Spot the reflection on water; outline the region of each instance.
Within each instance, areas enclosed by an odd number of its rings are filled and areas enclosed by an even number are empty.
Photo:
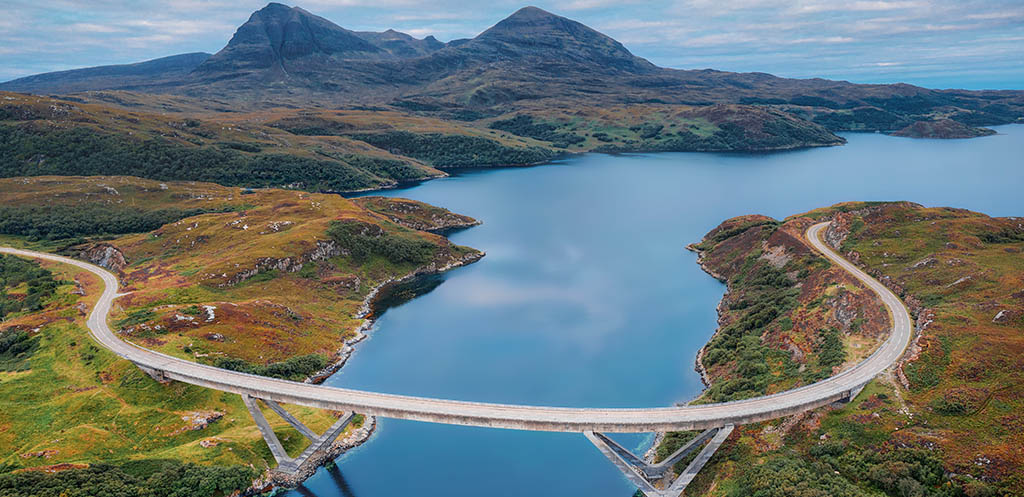
[[[321,473],[325,473],[333,484],[330,488],[329,493],[323,494],[335,497],[354,497],[356,495],[346,481],[340,469],[337,465],[332,464],[320,470]],[[301,485],[292,491],[303,497],[324,497],[307,488],[305,485]]]
[[[701,271],[684,247],[729,217],[758,213],[780,218],[839,202],[854,200],[908,200],[934,206],[951,205],[1003,216],[1024,214],[1023,186],[1024,126],[998,126],[1001,135],[969,140],[912,140],[873,134],[850,134],[847,146],[768,154],[710,154],[684,153],[583,156],[541,167],[467,172],[384,194],[414,198],[480,219],[484,224],[451,234],[452,241],[488,252],[480,262],[400,288],[382,306],[392,306],[411,295],[420,296],[382,314],[371,337],[360,344],[350,362],[327,384],[385,392],[481,401],[547,405],[620,407],[665,406],[692,398],[703,388],[693,368],[694,356],[715,329],[715,307],[725,287]],[[337,460],[344,472],[322,470],[307,482],[304,490],[318,497],[440,495],[474,497],[478,495],[628,497],[635,489],[579,434],[521,432],[439,425],[384,419],[368,443]],[[626,447],[643,449],[650,436],[616,436]]]

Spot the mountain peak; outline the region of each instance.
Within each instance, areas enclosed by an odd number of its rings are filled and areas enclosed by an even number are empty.
[[[294,69],[302,71],[311,59],[323,59],[332,57],[359,58],[373,57],[383,52],[380,48],[349,31],[323,18],[310,13],[298,7],[292,7],[279,3],[270,3],[252,14],[246,23],[239,27],[227,45],[198,68],[196,72],[209,74],[228,72],[237,74],[269,71],[272,78],[277,78],[287,74]]]
[[[619,42],[583,24],[532,6],[520,9],[482,33],[473,42],[491,47],[504,55],[513,54],[542,57],[552,61],[579,62],[634,72],[644,72],[654,69],[653,65],[641,58],[635,56]]]
[[[508,19],[517,18],[531,18],[535,19],[544,18],[555,18],[560,17],[554,14],[535,6],[527,6],[518,10],[508,17]]]

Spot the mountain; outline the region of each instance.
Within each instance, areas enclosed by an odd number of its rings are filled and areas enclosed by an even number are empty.
[[[445,46],[433,38],[418,40],[406,34],[390,30],[383,33],[359,33],[348,30],[298,7],[291,7],[277,3],[271,3],[254,13],[237,31],[225,47],[198,66],[184,83],[215,84],[220,81],[231,80],[230,86],[247,85],[258,88],[270,81],[285,81],[295,85],[317,89],[336,90],[342,88],[348,69],[347,61],[382,61],[424,56]],[[378,78],[356,79],[356,83],[377,82]],[[239,84],[238,79],[249,80]]]
[[[768,107],[821,125],[833,131],[896,131],[916,122],[948,118],[968,126],[1003,124],[1024,119],[1024,91],[933,90],[904,84],[866,85],[820,79],[785,79],[768,74],[662,68],[634,55],[618,41],[580,23],[531,6],[521,9],[473,38],[443,43],[431,37],[420,39],[391,30],[380,32],[354,32],[298,7],[272,3],[252,14],[223,49],[208,58],[162,70],[125,77],[78,77],[72,85],[58,72],[0,84],[0,89],[44,93],[70,93],[88,90],[125,89],[174,95],[206,102],[215,100],[239,110],[286,106],[294,108],[388,107],[444,118],[476,119],[517,112],[547,113],[551,110],[626,105],[706,106],[720,104]],[[106,73],[110,68],[93,68],[77,74]]]
[[[619,42],[578,22],[558,16],[535,7],[525,7],[495,25],[458,49],[481,54],[491,54],[497,57],[543,60],[564,64],[575,64],[601,67],[605,69],[633,73],[650,72],[659,69],[646,60],[635,56]]]
[[[0,84],[0,90],[37,93],[71,93],[99,89],[137,89],[173,80],[177,81],[183,78],[209,58],[211,54],[198,52],[170,56],[132,64],[102,66],[46,73],[16,79]]]

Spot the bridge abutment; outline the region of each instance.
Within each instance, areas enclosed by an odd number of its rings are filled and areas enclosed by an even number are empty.
[[[685,489],[728,437],[734,429],[733,424],[720,428],[714,428],[706,430],[677,450],[667,458],[657,463],[649,463],[600,432],[587,431],[583,434],[621,471],[626,478],[648,497],[679,497]],[[673,480],[667,483],[666,488],[658,488],[658,484],[677,462],[703,445],[703,448],[689,465]]]
[[[137,367],[149,376],[161,384],[165,384],[170,383],[171,379],[167,377],[164,371],[144,366],[140,364],[136,363]]]
[[[242,395],[242,399],[278,464],[276,471],[292,475],[298,472],[304,463],[317,453],[328,448],[344,431],[354,418],[355,413],[350,411],[341,416],[336,422],[321,435],[315,433],[273,400],[260,399],[247,395]],[[298,457],[290,458],[258,405],[258,400],[262,400],[269,408],[280,416],[304,436],[310,440],[310,444],[306,448]]]

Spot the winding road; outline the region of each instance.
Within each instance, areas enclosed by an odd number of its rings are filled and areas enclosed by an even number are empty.
[[[820,223],[809,228],[806,234],[810,244],[834,263],[850,273],[878,295],[891,314],[893,327],[887,340],[869,357],[851,368],[820,382],[772,395],[732,402],[691,406],[644,408],[572,408],[482,403],[396,395],[301,383],[251,375],[212,367],[152,351],[121,340],[108,326],[107,319],[113,302],[118,296],[118,282],[115,274],[95,265],[61,256],[0,246],[0,252],[69,264],[89,271],[101,278],[106,287],[88,317],[87,325],[93,338],[102,346],[156,376],[209,388],[280,402],[341,411],[352,411],[384,417],[450,424],[511,429],[568,432],[645,432],[706,429],[773,419],[851,398],[869,381],[895,363],[909,344],[912,334],[911,318],[900,299],[883,285],[827,247],[821,240],[820,233],[829,223]]]

